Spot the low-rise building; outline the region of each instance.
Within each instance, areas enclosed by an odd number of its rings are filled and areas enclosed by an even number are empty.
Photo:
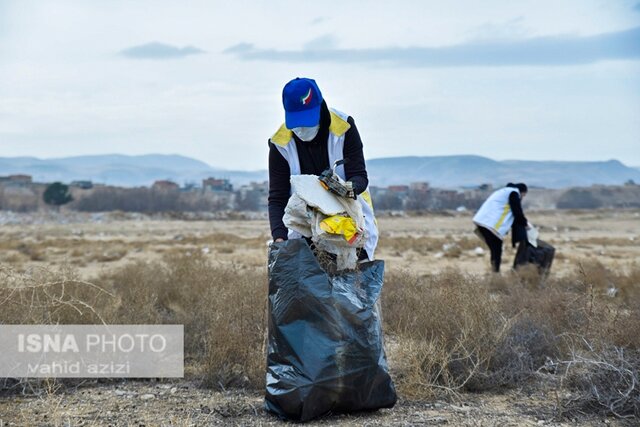
[[[409,190],[409,186],[405,185],[392,185],[387,188],[389,192],[396,193],[407,193]]]
[[[410,190],[414,192],[419,192],[426,193],[430,191],[430,184],[427,182],[414,182],[410,184]]]
[[[166,191],[175,191],[179,190],[179,185],[172,181],[168,180],[158,180],[153,183],[152,188],[153,190]]]
[[[211,177],[209,178],[203,179],[202,184],[203,191],[223,192],[224,191],[230,192],[233,191],[233,187],[228,179],[218,179]]]
[[[33,183],[32,176],[24,174],[15,174],[11,175],[0,177],[0,184],[11,187],[27,187]]]
[[[76,181],[72,181],[70,185],[71,187],[75,187],[81,189],[89,189],[93,188],[93,184],[92,181],[86,180],[78,180]]]

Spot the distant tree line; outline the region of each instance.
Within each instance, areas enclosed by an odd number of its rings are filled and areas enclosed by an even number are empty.
[[[615,208],[640,208],[640,186],[631,181],[622,186],[594,186],[586,188],[572,188],[565,191],[558,199],[556,206],[561,209],[580,209]]]
[[[228,208],[228,200],[190,192],[166,191],[147,188],[127,188],[105,187],[94,189],[92,193],[81,198],[73,204],[72,208],[79,211],[90,212],[100,212],[118,210],[126,212],[140,212],[144,213],[163,212],[173,212],[182,211],[186,212],[209,211],[219,211]]]
[[[91,190],[71,189],[64,184],[54,183],[47,185],[38,184],[27,188],[15,188],[0,186],[0,210],[8,210],[16,212],[31,212],[49,206],[58,207],[63,205],[72,210],[87,212],[98,212],[115,211],[150,213],[159,212],[212,212],[228,210],[245,211],[261,211],[265,209],[267,196],[264,189],[248,187],[237,191],[185,191],[150,188],[95,187]],[[477,210],[492,190],[468,190],[459,192],[431,188],[427,191],[408,189],[404,191],[392,191],[388,189],[374,189],[372,195],[374,207],[377,211],[427,211],[450,210],[463,206],[469,210]],[[640,208],[640,186],[630,183],[623,186],[596,186],[563,190],[537,190],[552,192],[550,202],[560,209],[633,208]]]
[[[11,193],[5,188],[0,186],[0,210],[4,210],[22,213],[36,211],[39,209],[41,198],[37,192],[29,191],[20,191],[17,193]]]
[[[558,201],[556,206],[560,209],[594,209],[602,207],[602,201],[597,198],[591,191],[584,189],[570,189],[563,194]]]
[[[399,211],[403,210],[412,211],[427,211],[450,210],[463,206],[467,209],[478,209],[490,192],[465,191],[460,192],[432,189],[428,191],[410,190],[405,193],[399,193],[391,191],[378,192],[373,198],[375,210]]]

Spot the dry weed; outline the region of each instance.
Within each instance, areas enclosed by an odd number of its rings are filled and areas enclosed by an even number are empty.
[[[106,317],[116,298],[112,293],[98,286],[80,279],[75,271],[65,266],[53,271],[43,267],[29,269],[25,272],[20,273],[10,268],[0,266],[0,324],[95,324],[106,323]],[[1,378],[0,383],[0,391],[6,390],[32,394],[48,394],[56,392],[63,386],[63,381],[56,379],[23,379]],[[75,381],[65,381],[70,384]]]
[[[21,243],[15,247],[16,250],[26,256],[32,261],[44,261],[46,258],[45,249],[39,246],[38,244]]]
[[[429,253],[443,251],[446,253],[451,252],[449,256],[456,257],[460,256],[463,251],[473,250],[482,244],[477,238],[471,237],[455,237],[451,236],[439,237],[419,236],[417,237],[405,236],[403,237],[385,237],[380,240],[380,248],[402,253],[412,250],[421,255],[428,255]]]
[[[387,277],[383,299],[386,331],[393,335],[394,346],[389,358],[396,373],[400,391],[404,394],[417,397],[428,397],[436,394],[455,395],[460,391],[478,391],[520,386],[536,376],[538,371],[573,354],[572,338],[579,337],[598,344],[602,348],[614,347],[629,352],[640,351],[640,300],[636,291],[639,271],[635,269],[627,274],[615,273],[596,264],[568,277],[541,278],[535,269],[531,271],[524,270],[504,275],[470,276],[452,270],[442,274],[419,276],[409,273],[392,274]],[[606,291],[612,287],[630,290],[614,294]]]
[[[564,396],[558,403],[558,408],[562,416],[583,415],[587,413],[595,413],[603,415],[608,415],[612,414],[620,418],[635,418],[640,417],[640,351],[613,347],[596,348],[585,340],[574,345],[568,359],[556,363],[556,368],[560,371],[562,378],[562,383],[570,390],[570,394]]]
[[[265,327],[266,276],[263,271],[214,266],[206,257],[198,252],[190,254],[174,255],[161,262],[131,264],[98,279],[98,283],[108,283],[120,299],[113,321],[121,323],[180,324],[185,325],[185,353],[189,364],[193,365],[194,370],[201,372],[209,385],[225,387],[232,385],[258,385],[264,382],[264,360],[262,349]]]
[[[30,268],[24,273],[18,273],[12,269],[0,266],[0,323],[5,324],[82,324],[105,323],[104,315],[115,298],[110,292],[98,286],[80,279],[75,271],[66,266],[55,270],[44,268]]]
[[[527,384],[543,370],[561,375],[563,386],[571,390],[572,400],[558,404],[565,411],[602,411],[624,416],[637,413],[637,389],[629,385],[637,380],[637,353],[640,349],[640,271],[637,265],[625,272],[612,271],[594,262],[565,277],[552,276],[543,280],[534,269],[499,275],[473,276],[452,269],[433,275],[418,275],[408,272],[393,272],[387,276],[382,300],[385,328],[390,337],[389,361],[402,395],[414,397],[454,396],[463,391],[495,390]],[[266,324],[266,273],[264,268],[219,267],[197,249],[189,253],[169,252],[162,261],[133,263],[109,271],[89,282],[82,281],[69,267],[56,270],[31,269],[21,275],[7,268],[0,269],[0,323],[115,323],[184,324],[187,372],[214,387],[262,387],[264,383],[264,343]],[[590,342],[591,349],[577,351],[576,342]]]
[[[414,277],[407,273],[387,278],[383,304],[387,331],[397,335],[397,339],[402,343],[406,341],[409,345],[400,344],[398,364],[404,368],[399,372],[401,390],[412,396],[431,395],[439,390],[455,393],[462,390],[483,388],[480,378],[486,375],[492,364],[496,348],[508,329],[509,321],[504,321],[496,315],[498,303],[490,297],[487,286],[477,286],[472,277],[463,275],[455,270],[432,276]]]

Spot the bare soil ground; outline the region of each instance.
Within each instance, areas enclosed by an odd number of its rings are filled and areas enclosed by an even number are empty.
[[[126,382],[115,384],[88,384],[73,390],[37,397],[0,397],[0,413],[5,425],[68,426],[134,426],[257,425],[287,425],[263,409],[263,396],[254,392],[213,392],[186,381],[165,383],[145,382]],[[400,399],[394,408],[370,412],[331,415],[306,424],[312,426],[342,425],[347,426],[405,426],[428,425],[477,426],[575,426],[632,425],[618,420],[598,417],[563,420],[556,419],[553,407],[554,396],[541,391],[512,391],[502,394],[464,394],[461,400],[453,402],[437,400],[423,401]]]
[[[86,277],[137,260],[156,260],[166,253],[200,251],[217,262],[252,267],[263,267],[266,262],[267,243],[270,239],[268,224],[265,220],[191,221],[156,219],[138,215],[129,220],[125,214],[105,214],[97,222],[94,215],[77,215],[72,222],[65,223],[43,220],[33,223],[10,224],[0,227],[0,262],[19,266],[72,264]],[[489,258],[486,249],[474,233],[470,212],[404,217],[379,217],[381,239],[376,257],[386,261],[388,270],[407,269],[414,272],[432,272],[452,267],[471,273],[482,273],[488,270]],[[608,267],[625,269],[640,259],[640,210],[612,211],[528,211],[527,216],[540,230],[540,238],[557,247],[553,274],[562,274],[574,269],[579,262],[599,261]],[[503,257],[503,268],[508,269],[516,252],[506,241]]]
[[[199,252],[216,263],[259,272],[265,269],[269,224],[264,220],[195,221],[156,219],[141,215],[105,214],[100,216],[75,214],[68,218],[60,215],[31,217],[27,215],[17,221],[0,226],[0,264],[22,272],[36,266],[73,265],[87,280],[137,260],[158,260],[167,255]],[[218,392],[203,388],[192,382],[182,380],[162,382],[90,382],[78,387],[33,395],[11,394],[0,396],[0,426],[9,425],[275,425],[281,423],[262,409],[262,396],[254,391],[236,391]],[[554,409],[557,397],[541,385],[529,389],[508,390],[503,393],[463,394],[454,401],[414,401],[402,397],[395,408],[371,413],[329,416],[310,425],[581,425],[626,424],[618,419],[589,416],[578,419],[559,419]],[[431,273],[453,267],[465,272],[483,274],[490,268],[488,252],[474,234],[470,213],[447,213],[408,217],[380,217],[381,240],[377,257],[386,261],[388,272]],[[613,211],[527,211],[528,218],[541,229],[540,237],[557,247],[552,275],[564,275],[574,271],[580,263],[587,264],[597,261],[614,270],[627,270],[640,263],[640,210]],[[506,243],[502,266],[507,271],[515,253]]]

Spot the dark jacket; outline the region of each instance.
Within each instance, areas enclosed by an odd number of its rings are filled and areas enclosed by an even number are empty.
[[[511,232],[512,238],[512,246],[515,246],[519,242],[527,240],[527,228],[528,221],[524,214],[521,203],[521,199],[519,195],[515,190],[509,194],[509,203],[514,219]],[[515,185],[508,185],[506,186],[516,188]]]
[[[269,186],[268,207],[271,232],[273,239],[281,238],[286,240],[288,231],[283,222],[284,211],[289,199],[291,190],[289,164],[273,143],[269,142]],[[330,167],[329,162],[328,148],[329,126],[332,118],[325,102],[323,101],[321,110],[320,129],[316,137],[311,141],[301,141],[297,136],[293,135],[298,153],[302,174],[320,175],[323,171]],[[359,194],[366,190],[368,183],[368,179],[363,152],[363,145],[355,123],[352,117],[348,117],[348,122],[351,126],[345,135],[343,158],[348,160],[344,165],[346,180],[352,182],[356,193]]]

